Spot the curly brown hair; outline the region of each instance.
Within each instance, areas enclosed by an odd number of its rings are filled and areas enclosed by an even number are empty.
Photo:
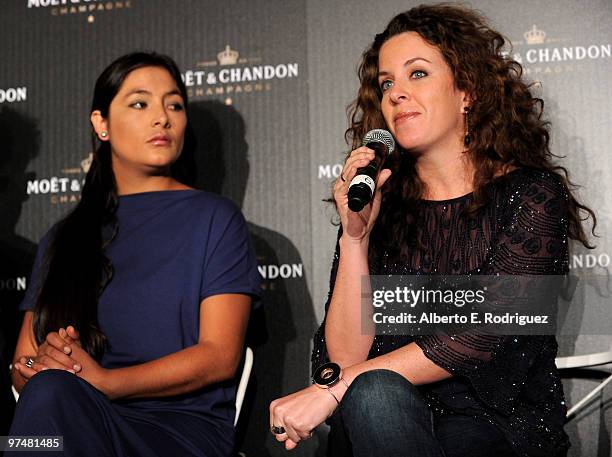
[[[531,93],[531,86],[522,80],[523,69],[519,63],[511,59],[504,51],[506,41],[502,35],[488,26],[484,17],[476,11],[457,5],[440,4],[418,6],[394,17],[383,32],[376,36],[371,46],[364,52],[358,71],[360,86],[357,98],[349,107],[350,127],[346,132],[346,138],[353,150],[361,145],[361,139],[371,129],[387,127],[381,111],[382,92],[378,82],[378,61],[380,48],[390,37],[407,32],[416,32],[427,42],[437,47],[451,69],[457,89],[466,92],[472,101],[469,111],[470,142],[466,152],[475,168],[473,202],[468,211],[473,214],[489,202],[486,186],[500,173],[505,174],[510,168],[523,167],[549,171],[556,174],[569,191],[569,214],[568,235],[588,248],[592,248],[581,223],[590,217],[594,220],[591,232],[595,235],[596,216],[591,209],[577,201],[569,189],[576,187],[569,181],[567,169],[552,162],[556,156],[550,150],[549,122],[542,119],[544,101]],[[424,186],[416,171],[414,157],[402,151],[398,145],[398,153],[390,156],[388,165],[394,172],[382,189],[383,197],[380,216],[373,233],[375,252],[377,247],[376,239],[408,240],[413,233],[417,201],[422,197]],[[404,256],[409,247],[403,245],[397,254]]]

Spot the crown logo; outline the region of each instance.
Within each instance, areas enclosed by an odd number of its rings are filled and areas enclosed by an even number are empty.
[[[536,44],[543,44],[545,41],[546,33],[542,30],[537,29],[535,23],[530,30],[524,33],[524,37],[527,43],[531,45]]]
[[[224,50],[217,54],[217,58],[220,65],[233,65],[237,63],[239,56],[238,51],[232,50],[227,44]]]
[[[84,173],[88,173],[89,170],[93,161],[93,153],[90,153],[87,158],[86,158],[80,162],[81,168]]]

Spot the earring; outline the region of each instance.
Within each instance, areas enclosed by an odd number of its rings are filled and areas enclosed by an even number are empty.
[[[465,127],[464,144],[467,148],[469,146],[472,140],[470,129],[469,118],[469,108],[465,106],[464,110],[465,120]]]
[[[102,138],[106,138],[108,135],[107,131],[102,131],[100,134],[100,135]]]

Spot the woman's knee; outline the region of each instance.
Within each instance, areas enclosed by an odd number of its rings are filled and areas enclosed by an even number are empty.
[[[364,420],[366,415],[368,420],[381,420],[385,417],[392,416],[404,417],[409,421],[411,416],[416,421],[431,421],[431,410],[416,387],[398,373],[388,370],[374,370],[363,373],[354,379],[344,397],[340,406],[344,419],[352,418],[359,421]]]
[[[340,405],[340,414],[343,426],[351,440],[356,439],[356,434],[363,433],[363,430],[374,430],[377,437],[381,439],[387,439],[400,432],[413,432],[424,433],[433,431],[433,419],[431,410],[416,387],[402,376],[395,372],[387,370],[374,370],[363,373],[353,380]]]
[[[396,372],[384,369],[378,369],[365,372],[356,377],[351,384],[343,400],[344,401],[352,402],[356,401],[361,403],[371,401],[378,402],[381,397],[399,398],[414,397],[420,400],[421,397],[418,389],[405,378]]]
[[[29,380],[25,385],[21,393],[18,404],[18,408],[24,406],[36,408],[54,407],[59,403],[75,401],[78,396],[78,392],[83,389],[82,382],[77,376],[64,370],[50,369],[38,373]]]

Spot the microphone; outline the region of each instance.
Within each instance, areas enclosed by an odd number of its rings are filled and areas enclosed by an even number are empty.
[[[374,150],[375,154],[375,158],[366,166],[358,169],[355,176],[351,181],[349,185],[348,198],[348,205],[350,210],[354,212],[360,212],[371,200],[375,191],[375,180],[378,174],[380,168],[386,157],[394,151],[395,147],[395,142],[392,136],[387,130],[381,129],[372,129],[363,138],[362,145]]]

